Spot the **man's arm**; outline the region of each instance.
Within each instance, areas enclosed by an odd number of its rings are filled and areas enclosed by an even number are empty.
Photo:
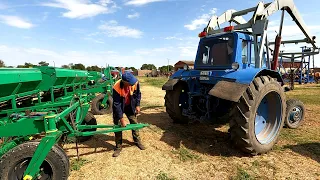
[[[136,106],[140,106],[141,96],[140,85],[139,81],[137,84],[137,93]]]
[[[113,112],[114,120],[117,121],[118,121],[123,118],[123,114],[120,95],[121,94],[117,93],[114,89],[113,92]]]

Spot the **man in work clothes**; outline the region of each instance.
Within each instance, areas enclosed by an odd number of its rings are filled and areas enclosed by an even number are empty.
[[[123,117],[125,113],[131,124],[137,124],[137,119],[136,115],[140,113],[140,103],[141,97],[140,86],[138,81],[133,74],[129,73],[125,73],[122,75],[122,79],[118,80],[113,87],[113,119],[115,125],[120,125],[124,128],[127,124]],[[115,139],[116,147],[114,152],[113,157],[119,156],[122,149],[122,132],[115,132]],[[141,150],[145,149],[140,140],[139,135],[137,130],[132,130],[133,139],[135,143]]]

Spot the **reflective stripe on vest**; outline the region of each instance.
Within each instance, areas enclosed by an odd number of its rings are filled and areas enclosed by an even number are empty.
[[[120,87],[121,80],[118,80],[115,84],[113,88],[121,97],[125,97],[125,90]],[[137,82],[132,86],[130,86],[130,95],[133,95],[134,91],[137,90],[137,83],[139,82]]]

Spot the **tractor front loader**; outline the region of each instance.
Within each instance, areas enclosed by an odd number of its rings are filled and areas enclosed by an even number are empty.
[[[195,60],[194,69],[190,69],[187,65],[173,74],[167,82],[161,88],[166,91],[165,100],[166,111],[175,123],[188,123],[194,121],[217,123],[226,120],[229,124],[230,137],[235,146],[245,152],[254,155],[265,153],[271,150],[277,141],[286,119],[301,121],[303,108],[298,111],[294,107],[301,107],[301,103],[291,101],[289,110],[288,107],[283,85],[283,80],[278,70],[278,61],[281,43],[292,43],[293,41],[282,41],[282,33],[285,11],[289,14],[300,29],[306,38],[294,41],[312,44],[312,52],[319,54],[315,41],[315,37],[311,35],[296,7],[293,0],[276,0],[270,3],[259,2],[257,6],[239,11],[229,10],[218,17],[213,15],[205,29],[199,34],[200,40]],[[267,38],[269,17],[278,11],[282,12],[278,34],[272,48]],[[251,19],[247,21],[241,16],[252,13]],[[230,26],[222,27],[223,23],[230,23]],[[288,114],[290,110],[294,112]]]

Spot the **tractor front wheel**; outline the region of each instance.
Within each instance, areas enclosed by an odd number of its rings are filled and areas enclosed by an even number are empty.
[[[6,180],[10,180],[14,179],[21,180],[24,178],[24,173],[30,162],[40,142],[38,141],[30,141],[32,142],[27,142],[19,145],[9,151],[1,157],[0,164],[0,179]],[[69,159],[65,152],[58,145],[54,145],[46,157],[44,161],[40,167],[40,169],[38,177],[34,177],[34,179],[47,180],[67,180],[69,175]]]
[[[303,122],[305,117],[305,109],[304,105],[301,101],[294,99],[290,99],[285,103],[287,103],[286,114],[285,122],[285,126],[289,128],[294,129],[298,128]]]
[[[268,76],[263,76],[259,77],[256,77],[241,97],[236,107],[237,111],[233,115],[230,121],[230,129],[231,139],[235,145],[243,151],[254,155],[266,153],[272,149],[277,140],[281,130],[284,124],[285,110],[286,109],[285,96],[284,92],[280,84],[274,79]]]
[[[99,94],[99,95],[95,97],[92,101],[91,106],[91,111],[92,111],[94,115],[101,115],[108,114],[112,112],[112,105],[113,101],[112,97],[109,96],[107,100],[105,105],[103,104],[102,103],[106,95],[107,94]]]
[[[178,84],[173,88],[175,89],[166,91],[165,100],[166,111],[174,123],[179,123],[184,124],[188,123],[188,117],[182,115],[182,107],[186,105],[187,100],[188,102],[186,89],[182,84]]]

